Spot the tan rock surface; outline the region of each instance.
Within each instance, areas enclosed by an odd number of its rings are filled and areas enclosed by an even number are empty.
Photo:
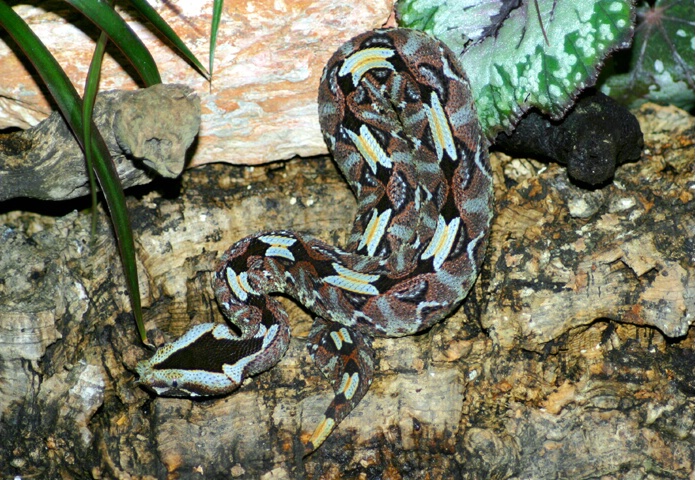
[[[336,2],[332,0],[236,0],[225,4],[216,50],[213,83],[209,83],[132,16],[125,14],[132,28],[150,49],[158,65],[164,83],[187,84],[200,95],[203,112],[200,139],[191,165],[219,162],[242,164],[257,164],[281,159],[327,153],[318,126],[316,99],[319,80],[325,63],[336,48],[354,35],[384,25],[392,9],[393,0]],[[95,28],[64,2],[41,2],[40,7],[20,5],[15,8],[56,57],[80,92],[94,47]],[[27,128],[47,117],[51,109],[41,87],[16,54],[16,46],[9,46],[0,41],[0,129],[12,126]],[[176,0],[169,2],[150,2],[179,35],[203,64],[207,66],[212,0],[197,0],[186,2]],[[102,75],[101,90],[137,88],[131,69],[123,70],[124,61],[107,55]]]

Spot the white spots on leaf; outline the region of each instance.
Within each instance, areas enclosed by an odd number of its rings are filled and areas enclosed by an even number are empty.
[[[557,85],[551,84],[548,88],[550,94],[555,97],[558,98],[562,96],[562,91]]]
[[[592,8],[588,8],[580,2],[575,2],[575,12],[579,21],[583,24],[589,24],[594,13],[594,11]]]
[[[490,73],[491,79],[490,83],[496,87],[504,87],[505,83],[504,79],[497,69],[498,68],[493,68]],[[503,65],[497,65],[494,66],[496,67],[500,67]]]
[[[588,34],[585,36],[581,36],[576,40],[575,45],[581,52],[582,56],[585,58],[593,58],[596,54],[596,49],[594,45],[595,41],[595,36],[592,34]]]
[[[664,68],[662,72],[653,74],[654,83],[649,86],[650,98],[658,102],[668,102],[668,99],[680,94],[688,88],[688,87],[684,80],[674,79],[674,78],[668,68]]]
[[[557,53],[556,58],[559,65],[559,68],[553,72],[553,76],[564,85],[567,90],[572,89],[569,80],[572,76],[573,68],[578,62],[577,56],[567,52],[563,51]],[[550,92],[555,96],[560,96],[560,93]]]
[[[616,21],[616,25],[620,28],[624,28],[626,25],[626,21],[624,19],[620,19]]]
[[[612,31],[611,26],[607,24],[602,24],[599,28],[599,32],[601,40],[611,41],[614,39],[614,35]]]
[[[528,67],[526,71],[519,75],[519,89],[523,91],[534,92],[539,91],[538,79],[541,78],[542,72],[542,67],[541,62],[537,61],[533,61]]]
[[[619,12],[622,10],[623,6],[624,5],[620,2],[613,2],[609,7],[609,11],[614,12]]]
[[[657,59],[654,63],[654,68],[657,73],[662,73],[664,70],[664,66],[662,61]]]

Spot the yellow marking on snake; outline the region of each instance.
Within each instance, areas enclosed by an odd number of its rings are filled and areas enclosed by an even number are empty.
[[[335,345],[337,350],[341,350],[343,343],[348,343],[352,344],[353,343],[349,333],[346,328],[342,328],[337,331],[330,332],[330,335]]]
[[[343,393],[346,399],[346,400],[350,400],[354,395],[359,385],[359,374],[356,372],[351,375],[344,373],[342,379],[338,392]]]
[[[243,302],[247,300],[248,294],[259,295],[248,283],[247,272],[243,272],[239,275],[232,269],[228,267],[225,272],[228,285],[237,298]]]
[[[333,263],[332,266],[338,275],[334,275],[325,277],[324,281],[339,288],[360,294],[369,295],[379,295],[378,289],[370,283],[379,279],[380,275],[366,274],[360,273],[342,266],[337,263]]]
[[[339,76],[346,76],[348,73],[352,75],[353,85],[357,86],[363,75],[373,68],[387,68],[395,71],[394,66],[387,59],[395,55],[395,51],[388,48],[376,48],[369,48],[358,51],[346,58],[339,71]]]
[[[460,218],[455,218],[447,225],[445,219],[440,214],[435,232],[428,246],[421,256],[422,260],[434,257],[433,264],[435,270],[439,270],[449,254],[453,245],[460,223]]]
[[[377,171],[377,165],[380,164],[387,168],[391,168],[392,164],[392,160],[386,153],[376,140],[366,125],[361,124],[359,136],[347,128],[346,131],[355,146],[362,156],[369,165],[375,175]]]
[[[316,446],[321,445],[331,432],[335,426],[335,422],[332,418],[328,418],[324,416],[322,420],[316,428],[313,433],[309,441],[312,445]]]
[[[446,114],[435,91],[431,93],[431,106],[425,106],[425,111],[428,118],[437,154],[438,160],[441,161],[443,156],[443,152],[446,151],[452,160],[457,160],[457,154],[452,133],[448,123]]]
[[[266,251],[266,256],[273,256],[285,258],[291,261],[295,261],[295,256],[287,249],[295,243],[296,243],[296,239],[286,237],[277,235],[266,235],[259,237],[259,240],[271,246]]]
[[[368,255],[373,256],[379,243],[385,232],[389,221],[392,210],[388,209],[380,214],[377,213],[377,210],[373,210],[372,215],[358,246],[358,251],[366,246]]]

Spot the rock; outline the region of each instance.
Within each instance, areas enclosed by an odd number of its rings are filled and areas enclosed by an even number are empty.
[[[140,22],[132,11],[125,14],[130,26],[153,53],[164,83],[186,84],[201,97],[202,117],[200,137],[191,166],[214,162],[241,164],[259,164],[300,155],[307,156],[327,153],[318,125],[317,95],[320,76],[327,61],[338,47],[353,36],[384,24],[392,10],[393,0],[337,2],[330,0],[263,0],[225,2],[218,36],[212,84],[208,82]],[[95,28],[64,2],[41,2],[39,6],[19,5],[14,8],[54,54],[73,82],[81,90],[94,48]],[[0,86],[0,128],[33,126],[50,114],[51,108],[34,76],[15,55],[16,49],[10,48],[0,40],[0,63],[4,66]],[[153,6],[205,65],[209,50],[209,36],[213,0],[196,0],[187,2],[157,2]],[[125,59],[116,60],[107,54],[102,72],[101,90],[135,89],[139,81],[130,67],[124,70]]]

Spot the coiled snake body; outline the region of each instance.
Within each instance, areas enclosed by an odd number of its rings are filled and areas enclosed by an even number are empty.
[[[141,382],[159,394],[174,396],[220,395],[236,389],[247,376],[262,372],[278,362],[287,348],[290,332],[287,314],[269,293],[284,293],[298,300],[318,316],[308,339],[310,355],[333,386],[335,395],[318,427],[304,445],[307,454],[317,448],[366,393],[372,380],[374,355],[369,343],[372,336],[397,337],[416,333],[433,325],[451,312],[466,295],[477,276],[485,252],[492,213],[492,182],[487,152],[465,76],[454,54],[445,45],[420,32],[400,29],[386,29],[365,33],[344,44],[333,56],[324,70],[319,91],[319,115],[325,141],[358,200],[358,212],[347,247],[342,250],[310,236],[284,230],[260,233],[241,240],[224,253],[215,276],[215,292],[222,312],[241,334],[222,324],[200,324],[137,366]]]

